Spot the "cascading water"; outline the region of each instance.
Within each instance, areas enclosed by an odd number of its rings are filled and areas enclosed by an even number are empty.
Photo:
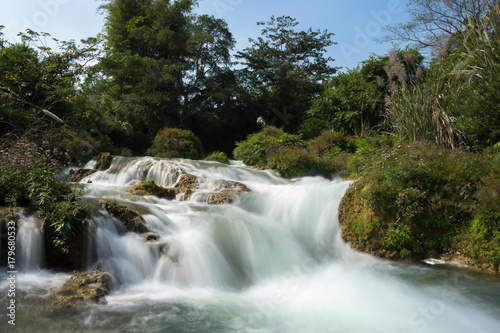
[[[17,255],[16,253],[17,263],[17,267],[22,271],[29,271],[38,270],[42,268],[44,264],[44,238],[43,234],[42,221],[38,218],[34,216],[28,216],[22,215],[19,220],[16,241]]]
[[[127,231],[121,222],[102,208],[94,208],[92,215],[93,223],[88,245],[92,248],[92,266],[98,263],[112,274],[116,283],[106,305],[88,305],[75,315],[53,317],[48,310],[20,311],[18,324],[25,326],[25,331],[78,332],[308,332],[496,332],[500,327],[500,283],[495,277],[477,276],[448,267],[434,267],[385,261],[353,251],[341,238],[337,217],[337,207],[350,182],[318,178],[287,180],[269,171],[258,171],[239,165],[228,166],[212,162],[115,157],[109,170],[93,174],[82,181],[86,188],[84,197],[96,207],[98,199],[121,204],[140,212],[148,227],[157,237],[148,241],[141,235]],[[201,183],[187,201],[181,201],[181,194],[174,200],[130,194],[127,189],[143,181],[152,179],[160,186],[173,187],[184,172],[197,176]],[[244,183],[252,192],[244,193],[232,204],[210,205],[205,202],[208,193],[214,192],[220,179]],[[25,302],[42,302],[43,295],[25,295]],[[58,274],[58,281],[65,280]],[[44,275],[56,274],[44,271]]]

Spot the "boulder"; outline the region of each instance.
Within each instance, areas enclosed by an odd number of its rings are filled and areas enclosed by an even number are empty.
[[[127,207],[120,205],[116,203],[110,203],[106,201],[102,200],[99,202],[100,206],[107,210],[110,215],[120,220],[125,227],[127,231],[136,233],[141,234],[150,232],[150,230],[146,224],[146,223],[140,214]]]
[[[80,270],[85,267],[86,249],[86,242],[88,235],[88,225],[93,222],[85,218],[72,218],[71,225],[71,229],[64,243],[58,246],[54,246],[54,240],[56,237],[56,232],[55,227],[51,222],[46,220],[44,224],[45,253],[46,257],[46,264],[48,268],[62,268],[72,270]]]
[[[194,190],[198,189],[199,185],[199,179],[198,177],[191,174],[183,174],[179,179],[175,186],[176,190],[177,193],[181,193],[182,194],[180,199],[183,200],[189,200],[189,199],[194,191]]]
[[[109,273],[95,269],[90,272],[82,272],[74,274],[63,286],[63,287],[52,296],[53,299],[52,304],[55,308],[65,310],[75,310],[84,305],[95,303],[106,304],[105,296],[111,291],[113,278]]]
[[[208,205],[209,204],[217,204],[232,203],[237,197],[243,193],[251,192],[251,190],[245,185],[241,183],[233,181],[221,180],[215,181],[215,190],[220,192],[210,193],[206,195]]]
[[[154,195],[161,198],[165,198],[171,200],[175,199],[176,195],[176,190],[172,188],[173,189],[165,188],[161,187],[155,184],[154,180],[148,180],[150,181],[145,181],[139,184],[134,186],[129,190],[132,194],[144,196],[145,195]]]
[[[101,152],[97,157],[96,165],[96,169],[99,171],[103,171],[107,170],[110,166],[111,165],[112,157],[110,153],[108,152]]]

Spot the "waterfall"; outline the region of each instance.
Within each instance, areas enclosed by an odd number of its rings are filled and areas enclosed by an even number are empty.
[[[42,222],[40,219],[33,215],[29,216],[22,214],[19,220],[16,241],[16,260],[18,269],[22,271],[31,271],[43,268],[44,260],[44,240]]]
[[[97,260],[109,270],[121,284],[135,284],[148,280],[182,286],[200,286],[231,290],[236,289],[291,270],[306,260],[317,261],[320,256],[339,257],[344,243],[340,238],[336,217],[336,207],[350,183],[346,182],[334,182],[321,178],[306,178],[293,182],[286,180],[271,172],[260,172],[240,166],[227,166],[216,163],[185,161],[171,161],[148,158],[116,158],[109,170],[88,176],[91,182],[87,187],[86,197],[95,200],[105,199],[130,206],[147,213],[143,216],[149,228],[161,238],[149,243],[139,235],[125,231],[120,222],[101,209],[94,212],[94,220],[97,227],[92,241],[97,250]],[[167,187],[174,185],[182,173],[195,174],[200,180],[199,188],[187,202],[169,201],[165,199],[133,196],[126,190],[131,186],[145,180],[153,179],[157,184]],[[207,206],[203,201],[203,194],[214,191],[215,181],[222,180],[245,182],[252,192],[243,194],[233,205]]]
[[[96,172],[80,181],[85,187],[83,198],[92,207],[88,233],[89,269],[97,265],[115,278],[114,289],[107,297],[107,305],[94,305],[82,308],[77,314],[53,316],[40,310],[20,311],[19,326],[26,331],[66,332],[70,331],[157,332],[187,333],[202,332],[321,333],[345,332],[434,333],[496,332],[500,326],[500,281],[492,277],[478,276],[444,265],[429,266],[387,261],[354,251],[342,239],[337,217],[340,200],[350,185],[348,181],[310,177],[288,180],[271,171],[258,171],[237,163],[228,165],[212,162],[150,158],[114,157],[109,170]],[[44,261],[40,251],[42,238],[37,219],[23,216],[18,235],[22,266],[28,270],[36,269]],[[132,194],[130,188],[148,179],[163,187],[174,188],[185,174],[196,176],[199,183],[189,196],[178,195],[172,199]],[[143,233],[131,232],[117,215],[103,208],[102,200],[138,212],[149,232]],[[44,271],[31,275],[20,273],[18,289],[32,290],[36,280],[39,289],[45,290],[69,277]],[[220,190],[220,180],[243,183],[251,192],[241,192],[232,202],[215,205],[206,203],[210,194]],[[20,296],[25,304],[40,304],[47,292],[43,291],[41,296],[31,292]],[[0,288],[7,288],[5,279]]]

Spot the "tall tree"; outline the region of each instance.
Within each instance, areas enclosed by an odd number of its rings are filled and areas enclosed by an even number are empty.
[[[233,97],[221,83],[226,78],[235,78],[231,71],[230,52],[235,43],[225,21],[206,15],[196,16],[192,11],[197,2],[192,0],[109,0],[101,8],[107,13],[105,29],[107,44],[106,56],[101,60],[100,69],[104,75],[102,87],[107,107],[116,120],[115,141],[126,141],[129,147],[139,152],[145,149],[158,130],[166,126],[190,129],[199,135],[198,131],[207,132],[206,127],[220,118],[226,104]],[[234,83],[228,82],[228,87]]]
[[[258,98],[263,111],[262,118],[266,123],[281,126],[290,131],[295,131],[302,120],[304,113],[310,106],[311,100],[321,92],[323,81],[336,72],[337,68],[331,66],[332,58],[324,55],[327,47],[336,44],[331,40],[333,33],[314,31],[310,28],[306,31],[295,31],[295,27],[299,24],[295,19],[288,16],[276,17],[272,16],[268,22],[258,22],[258,25],[266,26],[262,30],[262,36],[255,40],[249,39],[252,45],[242,51],[237,53],[236,57],[243,60],[245,67],[244,72],[248,84]]]

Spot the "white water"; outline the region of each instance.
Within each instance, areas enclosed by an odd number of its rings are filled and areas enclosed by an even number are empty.
[[[21,215],[18,225],[16,240],[16,250],[17,269],[24,271],[29,271],[40,270],[44,264],[44,240],[42,222],[41,220],[34,216],[29,216]]]
[[[70,331],[153,332],[355,332],[496,332],[500,330],[500,285],[497,279],[483,276],[474,276],[444,267],[434,267],[390,262],[354,252],[341,238],[337,217],[337,206],[350,183],[316,178],[286,180],[269,171],[256,171],[239,165],[227,166],[212,162],[168,161],[149,158],[115,158],[109,171],[98,172],[83,180],[87,187],[85,196],[91,201],[106,199],[131,206],[142,212],[149,226],[161,239],[149,243],[137,234],[126,232],[120,221],[110,217],[106,211],[99,210],[94,213],[95,229],[89,241],[96,255],[95,261],[107,268],[116,279],[116,289],[107,297],[108,305],[91,306],[76,317],[61,317],[55,320],[42,316],[36,319],[25,318],[27,327],[34,331],[66,332]],[[143,180],[154,179],[157,184],[168,187],[175,185],[180,168],[201,178],[200,190],[188,202],[172,201],[151,196],[139,197],[128,193],[127,189]],[[233,180],[245,183],[253,192],[242,194],[236,203],[215,206],[203,203],[203,193],[211,192],[217,179]]]

